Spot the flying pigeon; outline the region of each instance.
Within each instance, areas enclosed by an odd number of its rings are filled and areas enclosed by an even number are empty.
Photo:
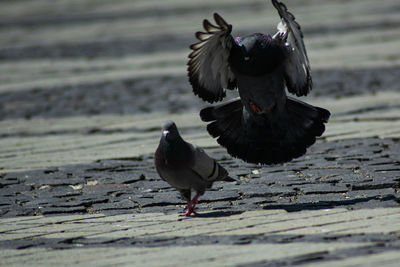
[[[203,121],[208,122],[207,130],[212,137],[217,138],[218,143],[227,149],[228,153],[250,163],[272,164],[286,162],[305,154],[307,148],[316,142],[316,136],[321,136],[325,129],[325,124],[331,115],[328,110],[308,104],[292,97],[286,95],[285,86],[289,92],[298,96],[305,96],[312,90],[311,70],[300,26],[284,4],[276,0],[272,0],[273,5],[279,13],[281,20],[277,27],[278,31],[275,35],[256,33],[243,37],[234,38],[231,34],[232,28],[219,14],[214,13],[215,25],[206,20],[202,21],[205,32],[197,32],[196,37],[201,41],[190,46],[193,51],[189,54],[188,69],[188,76],[195,95],[210,103],[221,101],[225,96],[225,90],[238,88],[239,97],[215,106],[208,107],[201,110],[200,116]]]
[[[179,133],[175,123],[171,121],[167,121],[162,126],[162,134],[159,145],[155,153],[155,166],[157,171],[161,178],[175,188],[179,190],[182,198],[188,202],[184,216],[188,216],[195,212],[195,207],[200,196],[204,194],[205,190],[211,187],[214,181],[236,181],[228,176],[228,172],[212,158],[207,155],[204,150],[183,140]],[[196,191],[196,195],[191,199],[191,190]]]

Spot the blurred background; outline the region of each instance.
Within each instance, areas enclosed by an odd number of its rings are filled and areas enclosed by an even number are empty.
[[[199,109],[207,105],[193,95],[185,73],[190,44],[196,42],[194,33],[202,29],[202,19],[212,19],[212,13],[217,12],[233,25],[233,35],[238,36],[258,32],[275,33],[279,17],[269,0],[118,0],[1,0],[0,5],[0,137],[0,171],[30,169],[95,160],[101,158],[136,155],[151,152],[157,142],[160,122],[168,118],[175,119],[184,132],[199,143],[210,145],[211,141],[197,115]],[[335,115],[347,115],[366,108],[375,112],[385,110],[393,117],[398,111],[400,98],[395,93],[399,91],[400,57],[400,2],[396,0],[332,0],[328,1],[306,0],[285,0],[286,4],[302,27],[313,72],[314,86],[310,99],[317,99],[315,103],[334,110]],[[351,110],[351,97],[375,95],[385,93],[375,106],[370,98],[354,100],[368,105],[355,104]],[[335,102],[348,97],[350,102],[339,102]]]

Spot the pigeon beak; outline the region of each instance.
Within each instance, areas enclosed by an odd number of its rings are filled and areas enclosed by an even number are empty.
[[[163,136],[167,136],[169,133],[169,131],[168,130],[164,130],[162,133]]]

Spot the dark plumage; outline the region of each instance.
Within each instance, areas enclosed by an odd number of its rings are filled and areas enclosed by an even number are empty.
[[[231,34],[232,28],[221,16],[215,13],[214,18],[217,25],[211,24],[208,20],[204,20],[203,25],[206,32],[197,32],[196,37],[201,41],[189,47],[193,50],[189,55],[188,70],[189,80],[192,85],[194,93],[204,100],[211,103],[222,100],[225,95],[225,89],[233,89],[237,87],[239,92],[239,98],[211,107],[201,110],[200,115],[202,120],[209,123],[207,127],[208,132],[232,155],[248,162],[268,164],[285,162],[304,154],[307,148],[315,142],[317,136],[321,136],[325,129],[325,124],[330,116],[329,110],[313,106],[286,95],[285,86],[289,92],[298,96],[305,96],[311,91],[312,87],[311,69],[304,44],[300,26],[284,4],[275,0],[271,1],[281,17],[281,21],[278,25],[278,31],[274,36],[258,33],[243,37],[233,38]]]
[[[211,187],[214,181],[236,181],[228,176],[228,172],[213,159],[206,154],[204,150],[183,140],[179,133],[175,123],[171,121],[167,121],[162,126],[162,134],[159,145],[155,153],[155,166],[157,171],[161,178],[179,191],[183,199],[188,202],[186,213],[184,215],[188,216],[195,212],[195,206],[199,197],[204,194],[205,190]],[[196,192],[195,196],[191,201],[191,190]]]

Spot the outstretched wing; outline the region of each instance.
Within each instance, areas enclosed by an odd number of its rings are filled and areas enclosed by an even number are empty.
[[[197,32],[196,37],[201,41],[190,46],[193,51],[189,54],[188,71],[189,80],[193,88],[194,94],[211,103],[222,100],[225,96],[225,89],[234,89],[236,86],[236,80],[229,66],[228,60],[232,46],[236,44],[231,34],[232,26],[228,24],[220,15],[214,12],[214,18],[218,26],[213,25],[207,20],[203,20],[203,26],[206,32]]]
[[[296,22],[293,14],[288,11],[286,6],[283,3],[276,0],[272,0],[272,3],[277,10],[281,18],[281,22],[277,25],[278,31],[273,38],[282,42],[282,44],[286,46],[288,51],[288,56],[285,65],[285,80],[289,92],[301,96],[306,95],[312,90],[312,83],[311,70],[307,54],[303,40],[303,34],[300,25]]]

